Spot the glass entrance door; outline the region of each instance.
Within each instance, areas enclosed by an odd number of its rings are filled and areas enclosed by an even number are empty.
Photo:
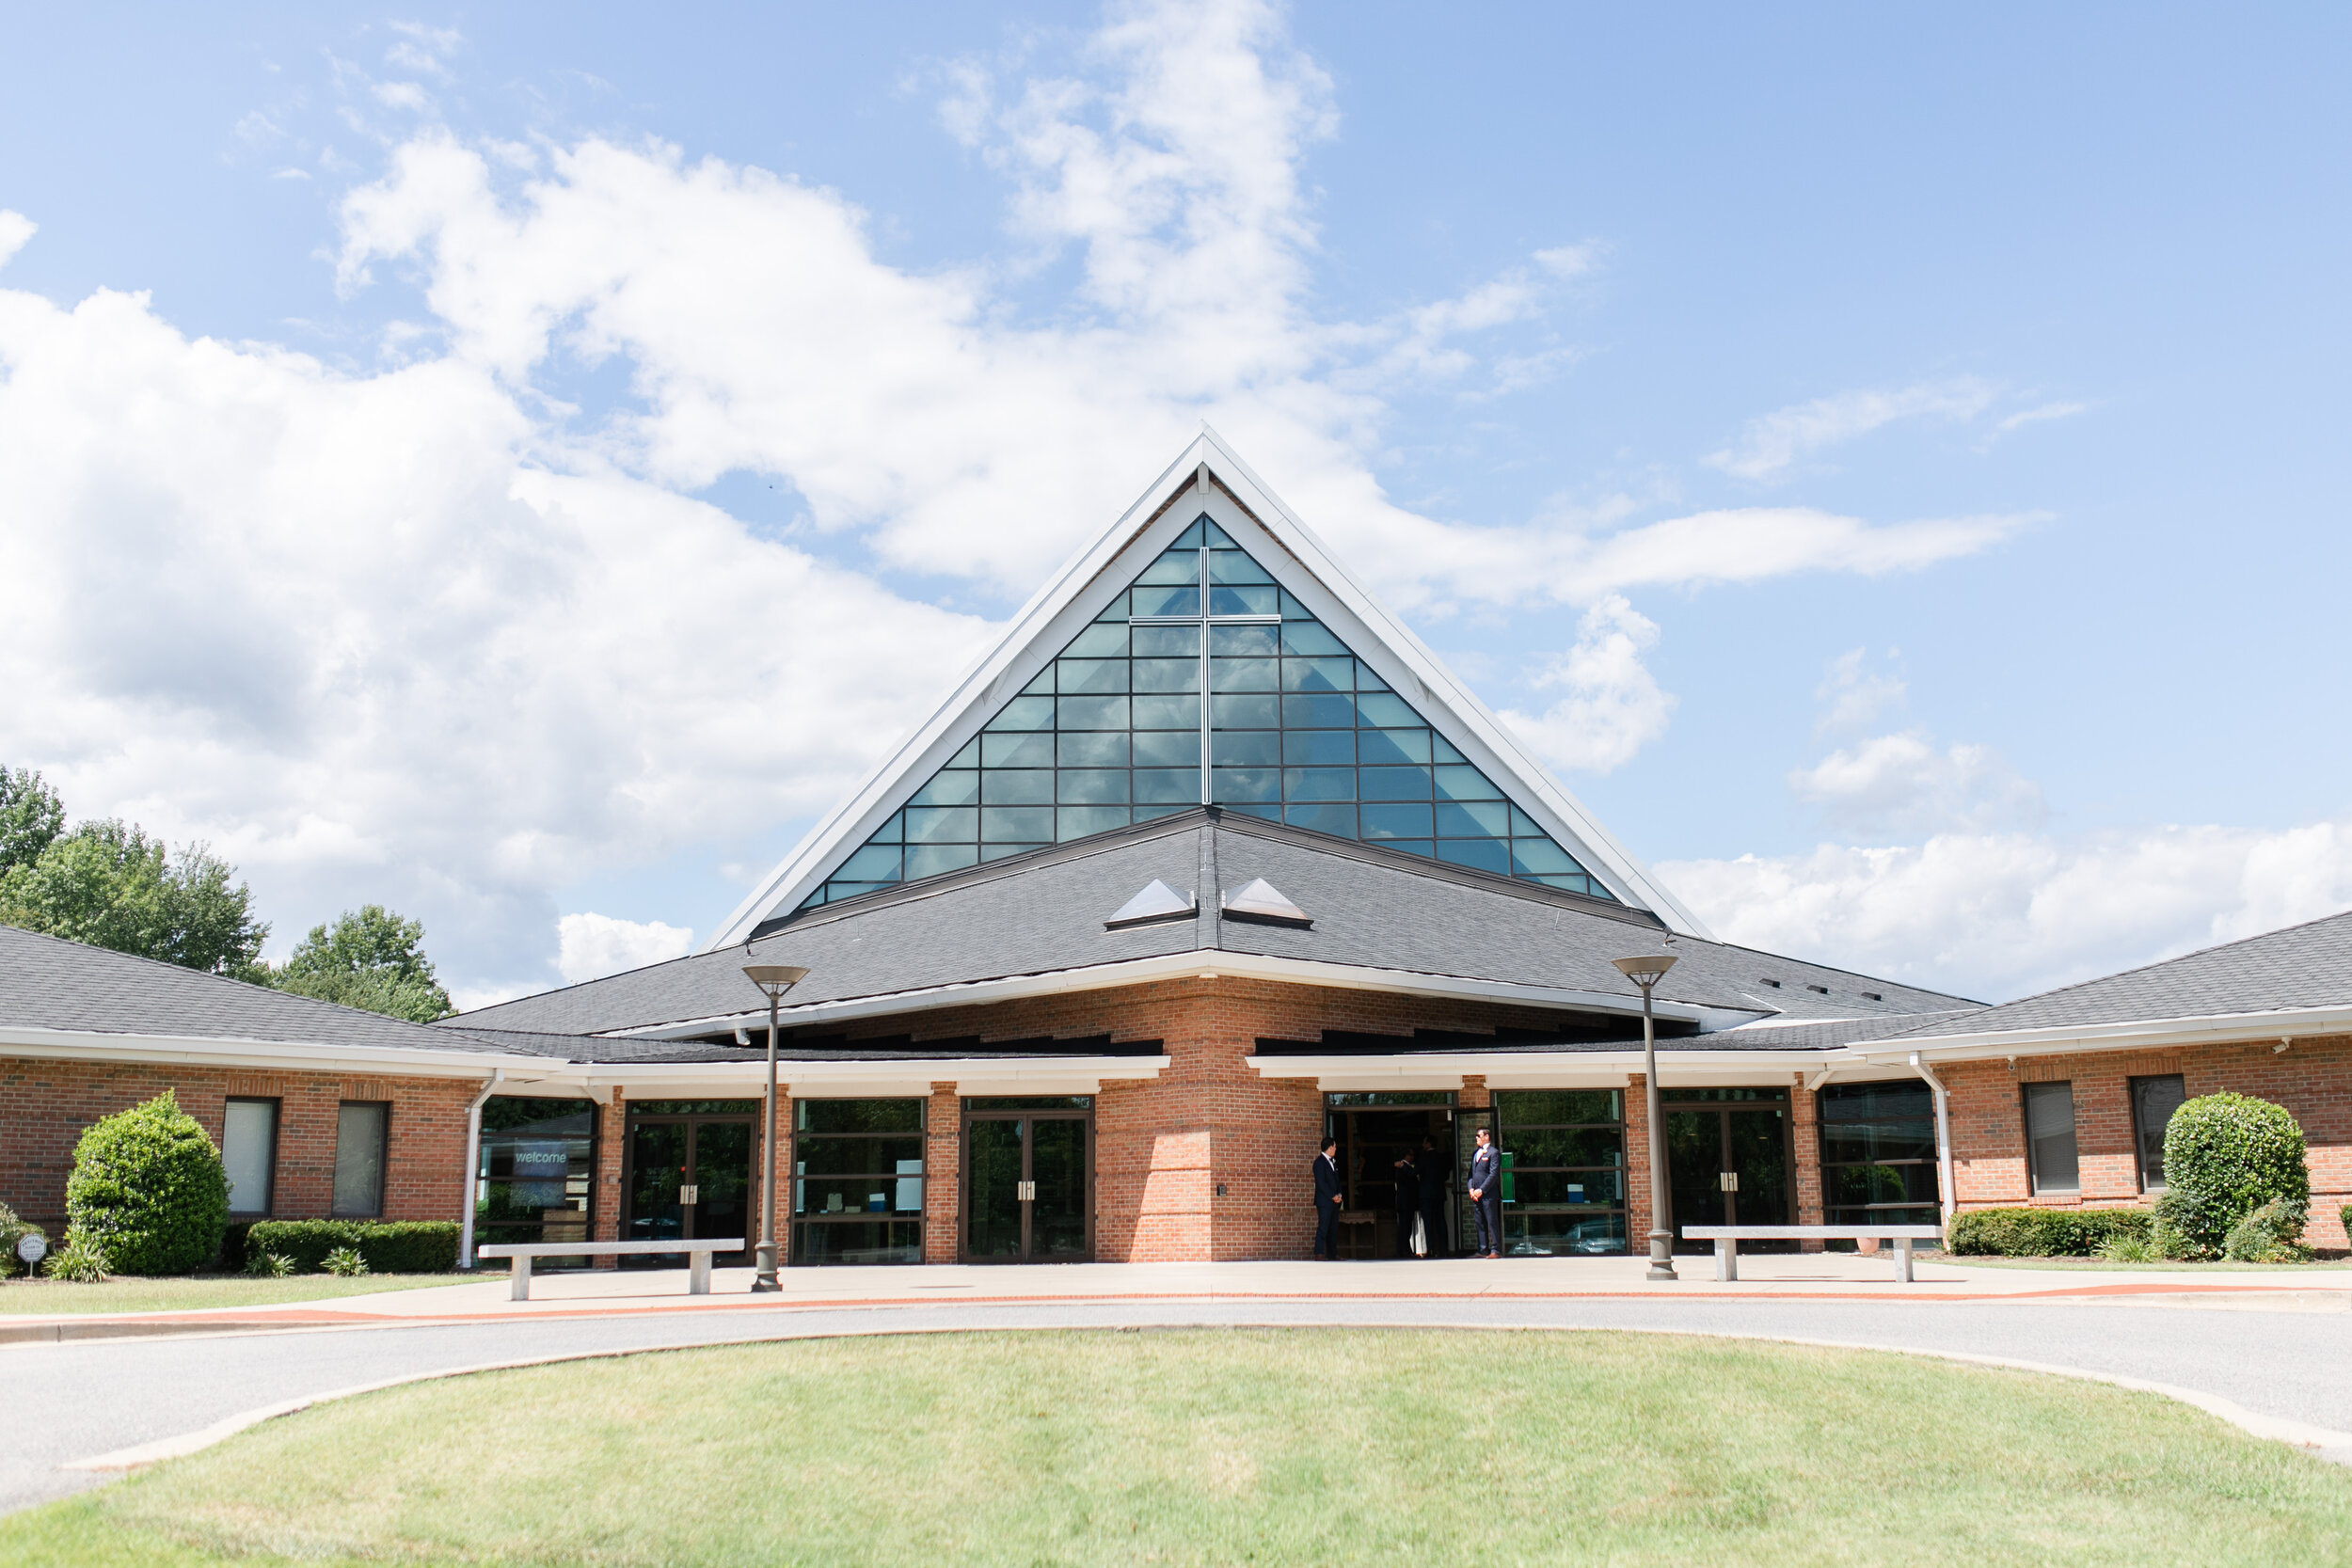
[[[1776,1226],[1793,1223],[1793,1168],[1787,1090],[1746,1088],[1676,1092],[1662,1108],[1675,1251],[1700,1253],[1711,1251],[1711,1242],[1687,1240],[1682,1231],[1689,1226]],[[1742,1243],[1742,1250],[1790,1250],[1796,1243]]]
[[[745,1251],[715,1256],[719,1263],[739,1263],[746,1259],[757,1216],[753,1212],[755,1123],[749,1116],[642,1115],[631,1111],[627,1155],[625,1240],[651,1241],[743,1238]],[[675,1267],[684,1254],[622,1259],[624,1265]]]
[[[1091,1103],[1089,1097],[1052,1097],[1040,1100],[967,1100],[964,1133],[965,1212],[963,1257],[968,1262],[1081,1262],[1092,1258]]]

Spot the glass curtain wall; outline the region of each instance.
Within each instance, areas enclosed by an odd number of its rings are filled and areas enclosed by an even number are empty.
[[[1628,1245],[1625,1135],[1622,1090],[1496,1090],[1492,1097],[1504,1164],[1502,1209],[1503,1250],[1507,1256],[1580,1256],[1624,1253]]]
[[[793,1101],[792,1229],[787,1257],[793,1264],[921,1263],[925,1200],[924,1137],[926,1102],[919,1099],[800,1101]]]
[[[549,1243],[588,1240],[592,1237],[596,1105],[588,1100],[494,1096],[484,1103],[475,1194],[477,1240],[486,1243]],[[563,1266],[578,1259],[539,1259],[541,1266]]]
[[[1602,898],[1613,895],[1205,515],[1200,518],[892,817],[801,906],[805,909],[1209,804]]]
[[[1883,1083],[1825,1085],[1818,1093],[1825,1216],[1828,1224],[1937,1224],[1940,1216],[1932,1093],[1923,1082],[1907,1080]],[[1854,1243],[1830,1243],[1842,1249]]]

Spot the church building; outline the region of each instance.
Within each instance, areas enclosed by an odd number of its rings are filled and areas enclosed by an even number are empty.
[[[1387,1259],[1410,1248],[1413,1160],[1449,1172],[1430,1251],[1470,1250],[1464,1172],[1479,1128],[1504,1151],[1502,1254],[1511,1259],[1638,1253],[1650,1220],[1640,993],[1611,960],[1671,954],[1654,1000],[1672,1225],[1935,1222],[1958,1205],[2137,1203],[2160,1187],[2162,1121],[2182,1097],[2226,1085],[2287,1102],[2313,1143],[2313,1242],[2344,1244],[2326,1195],[2352,1186],[2352,916],[2273,935],[2253,969],[2208,954],[2003,1007],[1720,942],[1494,719],[1216,436],[1205,434],[1024,609],[1003,640],[691,956],[413,1028],[201,975],[142,979],[141,961],[0,932],[0,1201],[58,1218],[73,1129],[166,1084],[223,1138],[242,1211],[469,1219],[475,1242],[755,1236],[769,1005],[746,965],[805,968],[780,1009],[778,1228],[789,1264],[1235,1260],[1305,1257],[1313,1225],[1309,1167],[1327,1133],[1339,1141],[1343,1255]],[[149,982],[171,992],[125,1022],[123,998]]]

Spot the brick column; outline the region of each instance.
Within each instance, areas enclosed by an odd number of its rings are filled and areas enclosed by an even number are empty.
[[[780,1080],[777,1086],[775,1109],[776,1146],[772,1190],[766,1197],[775,1205],[775,1236],[779,1266],[788,1263],[790,1256],[792,1121],[792,1102],[787,1085]],[[762,1166],[766,1122],[763,1115],[755,1127],[754,1148],[754,1180],[756,1187]],[[755,1206],[751,1220],[755,1233],[746,1241],[755,1248],[761,1212]]]
[[[1825,1225],[1817,1095],[1804,1089],[1804,1074],[1793,1073],[1790,1094],[1795,1181],[1796,1223],[1802,1225]],[[1805,1239],[1799,1243],[1801,1252],[1820,1252],[1826,1244],[1818,1239]]]
[[[956,1083],[932,1083],[926,1111],[924,1259],[927,1263],[952,1263],[958,1260],[961,1213],[961,1101]]]
[[[597,1133],[594,1161],[593,1241],[616,1241],[622,1239],[620,1229],[624,1197],[622,1187],[623,1159],[627,1130],[626,1092],[617,1085],[612,1091],[610,1102],[598,1107],[595,1117]],[[620,1262],[616,1257],[594,1258],[595,1268],[616,1269]]]
[[[1630,1256],[1647,1256],[1647,1234],[1651,1223],[1648,1132],[1645,1077],[1629,1073],[1625,1093],[1625,1126],[1628,1192],[1628,1249]]]
[[[1458,1106],[1468,1109],[1490,1109],[1492,1102],[1491,1096],[1483,1075],[1464,1075],[1457,1101]]]

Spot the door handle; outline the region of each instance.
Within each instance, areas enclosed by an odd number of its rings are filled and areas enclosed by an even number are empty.
[[[1721,1190],[1726,1193],[1737,1193],[1740,1189],[1739,1176],[1737,1172],[1723,1172],[1720,1177]]]
[[[1032,1180],[1024,1180],[1017,1183],[1017,1200],[1024,1202],[1035,1201],[1036,1196],[1036,1182]]]
[[[679,1202],[681,1206],[691,1206],[698,1203],[698,1185],[686,1185],[682,1184],[679,1189]]]

